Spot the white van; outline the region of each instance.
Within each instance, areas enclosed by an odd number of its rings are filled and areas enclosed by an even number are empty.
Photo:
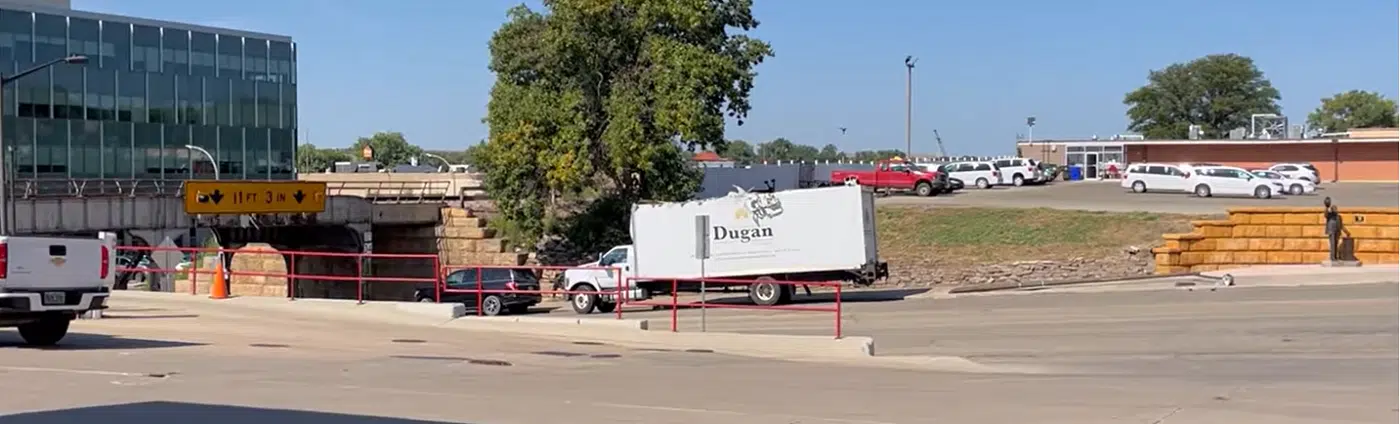
[[[1241,168],[1224,166],[1204,166],[1202,167],[1193,167],[1191,179],[1192,193],[1199,197],[1209,197],[1217,195],[1226,196],[1252,196],[1257,198],[1266,199],[1281,191],[1281,187],[1276,186],[1272,180],[1258,177],[1248,171]]]
[[[943,166],[944,171],[947,172],[950,178],[957,179],[968,185],[974,185],[982,189],[987,189],[997,185],[1003,184],[1002,174],[999,168],[993,162],[977,161],[971,161],[969,162],[955,162]]]
[[[1129,164],[1120,183],[1122,188],[1131,190],[1136,193],[1159,192],[1188,192],[1194,187],[1190,184],[1192,174],[1189,167],[1171,164],[1153,163]]]

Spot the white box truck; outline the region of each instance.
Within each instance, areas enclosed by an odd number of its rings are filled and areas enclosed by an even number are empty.
[[[629,287],[628,298],[640,300],[672,291],[672,280],[683,279],[680,290],[696,290],[701,279],[746,280],[750,299],[758,305],[774,305],[789,302],[796,287],[769,281],[849,281],[866,286],[888,276],[888,267],[878,257],[873,193],[859,186],[840,186],[768,193],[737,191],[724,197],[696,201],[635,204],[629,226],[633,244],[615,247],[583,267],[607,267],[603,269],[571,269],[564,272],[564,287],[569,290],[572,307],[577,313],[610,312],[618,305],[613,296],[586,293],[616,290],[620,280]],[[710,288],[734,284],[706,282]]]

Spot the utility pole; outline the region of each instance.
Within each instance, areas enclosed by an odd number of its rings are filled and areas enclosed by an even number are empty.
[[[907,73],[906,74],[906,149],[905,154],[908,160],[912,160],[912,72],[918,59],[911,56],[906,56],[905,63]]]
[[[1032,116],[1026,118],[1026,124],[1028,128],[1027,140],[1029,148],[1034,148],[1033,129],[1036,123],[1036,118]],[[1042,161],[1046,161],[1048,157],[1048,146],[1042,145],[1041,149],[1042,151]]]

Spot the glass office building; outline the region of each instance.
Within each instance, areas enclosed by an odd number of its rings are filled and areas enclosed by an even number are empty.
[[[59,64],[12,82],[3,91],[3,133],[15,179],[60,179],[156,180],[213,179],[216,168],[222,179],[275,180],[292,179],[296,153],[297,115],[295,44],[287,37],[38,6],[13,5],[0,2],[0,72],[9,75],[71,54],[88,56],[87,64]],[[185,145],[202,146],[217,159],[211,163],[202,153],[192,152]]]

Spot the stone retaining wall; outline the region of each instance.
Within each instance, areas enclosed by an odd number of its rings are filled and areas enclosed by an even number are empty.
[[[1191,233],[1163,234],[1164,246],[1153,249],[1158,274],[1211,271],[1260,265],[1291,264],[1317,264],[1326,260],[1328,252],[1322,207],[1244,207],[1230,209],[1227,220],[1193,221],[1194,229]],[[1354,247],[1355,259],[1364,264],[1400,264],[1400,208],[1355,207],[1338,209]]]

